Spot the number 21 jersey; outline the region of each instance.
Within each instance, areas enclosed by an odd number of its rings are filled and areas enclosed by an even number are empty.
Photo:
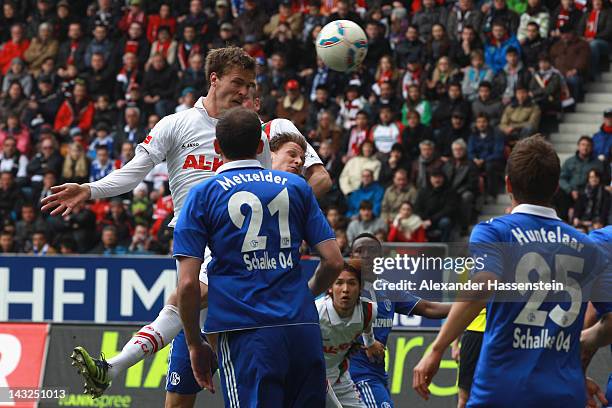
[[[467,407],[584,407],[586,403],[584,377],[580,360],[580,336],[587,302],[592,296],[601,297],[596,291],[611,290],[610,286],[605,285],[603,276],[607,263],[604,255],[589,237],[562,222],[551,208],[523,204],[514,208],[512,214],[479,224],[474,228],[470,240],[471,255],[482,258],[485,271],[495,273],[504,285],[538,282],[559,283],[563,285],[552,290],[537,290],[495,291],[487,307],[487,322],[481,350]]]

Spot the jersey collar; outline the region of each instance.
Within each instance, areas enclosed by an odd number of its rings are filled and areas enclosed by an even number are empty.
[[[337,313],[333,305],[333,301],[331,296],[326,296],[326,308],[327,308],[331,324],[334,325],[344,324],[344,322],[340,316]],[[362,312],[361,311],[360,302],[358,302],[354,309],[353,314],[348,324],[353,324],[361,322],[361,317]]]
[[[194,105],[194,108],[199,112],[209,121],[215,125],[217,125],[216,124],[218,120],[219,119],[211,117],[208,113],[203,103],[205,99],[203,96],[198,99]]]
[[[254,159],[250,159],[248,160],[238,160],[229,162],[222,165],[217,169],[216,174],[218,174],[224,171],[232,170],[236,169],[245,168],[252,168],[254,167],[263,169],[263,167],[259,161]]]
[[[551,219],[560,220],[556,212],[553,208],[536,205],[530,204],[520,204],[512,209],[512,214],[519,213],[538,216]]]

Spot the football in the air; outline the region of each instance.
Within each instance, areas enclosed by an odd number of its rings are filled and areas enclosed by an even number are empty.
[[[353,22],[348,20],[337,20],[331,22],[324,26],[318,35],[316,42],[316,46],[317,54],[329,68],[337,71],[346,72],[351,71],[360,65],[364,59],[367,53],[368,45],[366,34],[360,26]]]

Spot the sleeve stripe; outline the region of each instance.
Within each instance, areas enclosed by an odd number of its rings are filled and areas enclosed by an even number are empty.
[[[178,254],[173,254],[173,258],[184,257],[192,258],[202,260],[203,262],[204,258],[200,256],[196,256],[184,254],[176,253]]]

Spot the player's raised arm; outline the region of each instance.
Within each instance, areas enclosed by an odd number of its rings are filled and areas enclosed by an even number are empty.
[[[332,182],[330,175],[322,164],[314,164],[306,169],[306,172],[305,176],[314,193],[317,198],[323,197],[331,188]],[[309,152],[305,153],[309,155]]]

